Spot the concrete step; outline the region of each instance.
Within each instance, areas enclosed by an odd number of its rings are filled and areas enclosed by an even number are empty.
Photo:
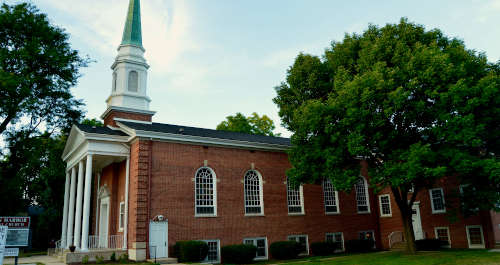
[[[178,262],[177,258],[157,258],[156,261],[156,263],[161,264],[177,264]],[[153,263],[155,262],[155,259],[149,259],[146,261]]]

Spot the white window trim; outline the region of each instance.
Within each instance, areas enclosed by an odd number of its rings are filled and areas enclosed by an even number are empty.
[[[289,235],[287,238],[287,240],[291,241],[290,237],[305,237],[306,239],[306,244],[307,254],[299,254],[299,256],[309,256],[310,252],[309,246],[308,235],[302,234],[298,235]],[[298,242],[297,240],[296,242]]]
[[[484,249],[485,247],[485,242],[484,237],[483,230],[481,225],[470,225],[466,226],[466,232],[468,244],[468,247],[472,249],[477,249],[475,248]],[[469,228],[479,228],[481,233],[481,237],[483,244],[479,245],[473,245],[470,243]]]
[[[429,193],[430,199],[431,204],[432,214],[435,214],[446,213],[446,207],[444,193],[443,188],[432,188],[434,189],[429,189]],[[432,191],[434,191],[435,190],[440,190],[442,197],[444,209],[442,210],[435,210],[435,208],[433,199],[432,195]]]
[[[437,230],[440,229],[446,229],[448,234],[448,245],[443,247],[450,248],[451,248],[451,238],[450,234],[449,227],[434,227],[435,237],[437,239],[439,239]]]
[[[245,243],[245,240],[254,240],[255,244],[257,239],[258,240],[264,239],[265,243],[265,257],[255,257],[254,259],[255,261],[262,260],[268,260],[268,244],[267,237],[248,237],[250,238],[245,238],[243,239],[243,243]]]
[[[121,216],[122,214],[121,210],[122,208],[122,204],[123,206],[123,211],[124,209],[123,216],[123,220],[125,217],[125,202],[123,201],[121,202],[120,202],[118,210],[119,210],[118,221],[119,219],[119,227],[118,231],[121,232],[124,230],[124,222],[123,224]]]
[[[196,170],[194,177],[194,207],[195,217],[217,217],[217,177],[215,171],[211,168],[207,166],[203,166]],[[213,193],[214,193],[213,197],[214,205],[214,213],[212,214],[198,214],[196,208],[197,207],[196,202],[196,177],[198,173],[199,169],[200,170],[204,168],[206,168],[210,170],[213,176]]]
[[[218,255],[217,253],[218,260],[216,261],[208,261],[208,254],[204,261],[202,261],[202,263],[217,264],[219,264],[221,260],[221,251],[220,240],[218,239],[205,239],[203,240],[198,240],[201,241],[206,242],[208,245],[208,242],[217,242],[217,249]]]
[[[287,180],[285,182],[286,188],[287,206],[288,215],[293,216],[301,215],[305,215],[304,199],[303,190],[303,185],[300,185],[299,188],[299,194],[301,206],[301,212],[299,213],[290,213],[289,210],[288,190],[288,177]]]
[[[383,217],[392,217],[392,212],[391,199],[389,194],[382,194],[384,195],[379,195],[379,202],[380,216]],[[383,210],[382,203],[382,197],[388,197],[389,211],[391,213],[387,214],[384,214],[382,208]]]
[[[366,196],[367,207],[367,211],[359,211],[358,208],[358,202],[356,198],[356,205],[357,213],[360,214],[367,214],[371,213],[370,200],[368,185],[367,179],[363,176],[360,176],[360,178],[364,181],[364,185]],[[357,194],[357,189],[356,192]]]
[[[332,184],[331,184],[332,186],[334,190],[335,195],[335,199],[337,210],[336,212],[331,211],[327,211],[327,206],[331,206],[326,204],[326,199],[325,186],[325,182],[330,180],[324,180],[323,181],[322,183],[323,195],[325,210],[325,214],[328,215],[337,215],[341,213],[340,211],[339,198],[339,193]],[[332,182],[330,181],[330,183]]]
[[[265,216],[264,211],[263,184],[263,180],[262,176],[259,171],[255,170],[256,169],[252,169],[245,172],[243,181],[244,191],[244,207],[245,216]],[[245,179],[246,175],[249,171],[253,171],[258,175],[259,181],[259,195],[260,203],[261,213],[246,213],[246,198],[247,194],[246,190]],[[266,243],[267,245],[267,240]]]
[[[339,251],[335,251],[337,252],[341,252],[345,251],[345,242],[343,234],[343,232],[335,232],[331,233],[326,233],[325,236],[325,240],[326,242],[327,238],[329,235],[334,237],[334,239],[336,234],[340,234],[342,239],[342,249]]]

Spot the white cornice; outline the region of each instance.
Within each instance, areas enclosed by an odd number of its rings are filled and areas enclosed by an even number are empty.
[[[148,138],[161,140],[174,142],[196,144],[207,145],[224,146],[240,148],[247,149],[254,149],[274,151],[286,151],[291,147],[287,145],[272,144],[266,143],[244,141],[197,136],[188,135],[146,131],[140,130],[136,130],[126,126],[123,123],[117,122],[118,126],[123,129],[124,132],[130,135],[129,141],[137,137],[142,138]]]
[[[147,124],[151,125],[152,123],[153,122],[145,121],[135,120],[120,118],[115,117],[114,120],[117,121],[132,122],[134,123]]]
[[[144,110],[130,108],[115,106],[109,106],[106,110],[101,116],[102,119],[104,119],[112,110],[124,112],[140,114],[149,115],[153,115],[157,112],[154,111]]]

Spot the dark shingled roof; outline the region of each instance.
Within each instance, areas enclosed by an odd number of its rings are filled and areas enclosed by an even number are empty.
[[[90,133],[102,134],[109,135],[126,136],[128,135],[120,130],[113,130],[108,127],[93,126],[81,124],[75,124],[79,129],[85,132]]]
[[[248,142],[271,144],[287,146],[291,146],[290,139],[288,138],[277,137],[258,135],[254,135],[243,133],[225,131],[192,127],[175,125],[158,123],[147,124],[131,122],[119,121],[124,125],[133,129],[138,130],[156,132],[168,133],[172,134],[196,136],[203,137],[220,139],[224,139]]]

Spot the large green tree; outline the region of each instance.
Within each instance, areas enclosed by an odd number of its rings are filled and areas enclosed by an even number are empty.
[[[89,60],[80,56],[78,52],[70,47],[68,34],[62,29],[50,23],[48,17],[31,4],[24,3],[15,5],[3,4],[0,8],[0,134],[2,146],[0,146],[0,201],[7,202],[0,209],[0,215],[11,215],[24,214],[29,206],[39,206],[45,210],[34,225],[33,242],[43,245],[50,238],[59,237],[60,222],[65,180],[65,165],[61,158],[66,139],[66,135],[73,124],[81,120],[83,113],[83,103],[73,97],[70,90],[78,81],[81,67],[85,67]]]
[[[371,185],[378,190],[387,187],[391,189],[403,219],[404,235],[407,240],[409,252],[415,253],[413,228],[411,224],[412,206],[419,192],[431,187],[444,176],[454,176],[467,186],[469,196],[476,198],[469,201],[468,208],[478,207],[482,210],[490,210],[499,202],[500,180],[500,166],[497,158],[500,144],[500,64],[489,63],[485,55],[466,48],[463,41],[445,36],[439,29],[427,30],[422,26],[402,20],[397,24],[388,24],[382,27],[371,25],[361,34],[346,34],[342,41],[333,43],[321,58],[300,53],[287,73],[286,81],[276,88],[277,96],[274,101],[280,109],[279,114],[285,127],[294,133],[291,138],[293,146],[289,152],[289,158],[293,167],[287,172],[294,183],[317,183],[328,177],[338,190],[350,190],[359,178],[361,160],[367,161]]]
[[[274,122],[266,115],[259,116],[255,111],[251,116],[246,117],[241,113],[237,112],[235,116],[227,116],[226,120],[217,125],[216,129],[219,130],[238,132],[252,134],[274,136],[278,136],[281,135],[273,132],[275,128]]]

